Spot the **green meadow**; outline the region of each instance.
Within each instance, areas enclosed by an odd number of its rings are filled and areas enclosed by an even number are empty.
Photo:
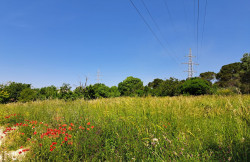
[[[202,96],[154,97],[147,97],[143,98],[135,97],[125,97],[90,100],[79,100],[66,102],[62,100],[49,100],[24,103],[15,103],[0,105],[0,127],[6,136],[1,138],[0,154],[3,161],[9,161],[14,160],[6,154],[12,151],[19,150],[17,160],[24,161],[249,161],[250,135],[250,119],[249,115],[250,103],[250,95],[241,95],[225,96],[208,95]]]

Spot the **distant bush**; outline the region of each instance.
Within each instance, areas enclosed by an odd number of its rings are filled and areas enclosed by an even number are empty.
[[[18,96],[18,101],[23,102],[27,102],[36,100],[37,96],[37,94],[36,90],[28,88],[27,88],[23,90],[22,90],[19,97]]]
[[[120,92],[122,96],[142,96],[144,92],[143,91],[143,87],[144,89],[143,83],[139,78],[135,78],[131,76],[129,77],[127,77],[124,81],[119,83],[118,85],[118,89]]]
[[[217,89],[218,90],[214,93],[217,95],[223,95],[227,96],[230,95],[234,95],[238,93],[237,91],[239,91],[235,88],[221,88]]]
[[[209,93],[211,86],[210,88],[210,83],[207,81],[203,79],[199,78],[192,78],[187,80],[180,86],[180,90],[182,94],[197,95],[201,95]]]

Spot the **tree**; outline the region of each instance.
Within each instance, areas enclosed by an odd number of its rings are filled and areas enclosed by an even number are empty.
[[[209,72],[200,73],[200,78],[202,78],[212,83],[213,80],[216,79],[216,73],[208,71]]]
[[[129,77],[127,77],[124,81],[119,83],[118,85],[118,89],[120,92],[122,96],[138,96],[143,95],[143,83],[139,78],[135,78],[131,76]]]
[[[243,56],[243,58],[241,58],[242,68],[240,74],[241,79],[240,80],[242,84],[241,85],[241,92],[244,93],[250,93],[250,53],[245,53]]]
[[[61,99],[64,99],[65,101],[70,100],[74,100],[75,98],[75,97],[72,91],[71,90],[71,86],[69,84],[63,83],[63,84],[60,88],[60,95],[59,95]]]
[[[209,93],[210,87],[210,86],[209,82],[203,79],[199,78],[192,78],[187,80],[180,86],[180,90],[182,94],[199,95],[205,94]]]
[[[36,90],[29,88],[25,88],[27,89],[23,89],[20,94],[20,96],[18,98],[19,101],[23,102],[27,102],[36,100],[37,96],[37,94]]]
[[[148,83],[148,87],[154,89],[155,89],[160,86],[160,85],[164,80],[157,78],[155,79],[151,82]]]
[[[117,86],[113,86],[109,89],[110,97],[119,97],[121,94],[119,91]]]
[[[162,82],[158,87],[159,91],[159,95],[162,96],[176,96],[180,94],[179,87],[181,83],[182,82],[178,81],[179,80],[171,77],[169,78],[171,79],[168,79]]]
[[[219,72],[219,73],[216,74],[216,79],[219,80],[215,83],[217,84],[221,87],[239,87],[240,85],[240,75],[241,67],[241,63],[237,62],[235,63],[234,63],[222,66],[222,67]]]
[[[12,102],[17,101],[20,96],[20,94],[22,91],[23,90],[29,88],[31,89],[31,84],[26,84],[20,83],[10,82],[9,84],[5,86],[4,90],[9,94],[9,100]]]
[[[56,87],[52,85],[53,86],[44,87],[40,89],[38,95],[40,100],[41,98],[41,100],[48,99],[55,99],[57,96],[57,89]]]
[[[109,89],[109,87],[104,84],[98,83],[96,85],[95,83],[93,87],[94,91],[95,95],[94,93],[95,98],[106,98],[110,96]]]
[[[8,103],[9,99],[9,94],[5,91],[0,89],[0,103],[4,104],[2,103]]]

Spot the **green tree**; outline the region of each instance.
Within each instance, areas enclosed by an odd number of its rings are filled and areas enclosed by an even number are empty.
[[[72,87],[68,84],[64,83],[63,84],[60,88],[60,96],[59,94],[60,97],[58,98],[63,99],[66,101],[68,100],[72,100],[76,99],[76,97],[71,90]]]
[[[76,89],[74,91],[75,96],[77,96],[77,98],[83,98],[84,96],[84,95],[86,88],[82,87],[83,86],[80,86],[76,87]]]
[[[53,99],[57,98],[57,89],[56,87],[52,85],[53,86],[44,87],[39,90],[38,96],[39,96],[38,98],[42,100],[47,99]]]
[[[119,91],[117,86],[113,86],[109,89],[110,97],[119,97],[121,94]]]
[[[98,83],[96,85],[95,83],[93,87],[94,91],[95,95],[94,93],[95,98],[106,98],[110,96],[110,92],[109,87],[104,84]]]
[[[217,84],[221,87],[240,87],[240,75],[241,67],[241,63],[237,62],[235,63],[234,63],[222,66],[222,67],[219,72],[219,73],[216,74],[216,79],[219,80],[215,83]]]
[[[22,102],[27,102],[36,100],[37,96],[37,91],[33,89],[29,88],[25,88],[27,89],[23,89],[21,92],[19,97],[18,98],[19,101]]]
[[[212,83],[212,81],[216,79],[216,73],[208,71],[209,72],[200,73],[200,78],[202,78]]]
[[[176,96],[180,94],[179,85],[180,87],[181,82],[174,78],[170,77],[171,78],[164,81],[159,85],[161,86],[158,86],[159,91],[159,95],[162,96]]]
[[[9,99],[9,94],[5,91],[0,89],[0,103],[5,104],[3,103],[8,103]]]
[[[143,93],[143,83],[139,78],[135,78],[131,76],[129,77],[127,77],[124,81],[119,83],[118,85],[118,89],[120,92],[122,96],[141,96]]]
[[[148,83],[148,87],[154,89],[158,88],[163,81],[164,83],[164,80],[157,78],[155,79],[151,82]]]
[[[240,78],[241,84],[242,82],[240,89],[241,87],[241,92],[244,93],[250,93],[250,53],[245,53],[241,59],[242,64],[242,68],[240,73],[241,79]]]
[[[10,82],[9,84],[5,86],[4,90],[9,94],[10,102],[13,102],[17,101],[20,96],[20,94],[22,91],[23,90],[29,88],[31,88],[31,84],[26,84],[20,83]]]
[[[210,89],[210,83],[207,81],[203,79],[199,78],[192,78],[187,80],[180,86],[180,90],[182,94],[199,95],[201,95],[209,93]]]

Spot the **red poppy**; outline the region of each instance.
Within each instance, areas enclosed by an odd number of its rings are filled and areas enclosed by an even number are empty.
[[[94,127],[95,126],[91,126],[92,130]]]
[[[90,125],[90,122],[88,122],[87,125]]]

